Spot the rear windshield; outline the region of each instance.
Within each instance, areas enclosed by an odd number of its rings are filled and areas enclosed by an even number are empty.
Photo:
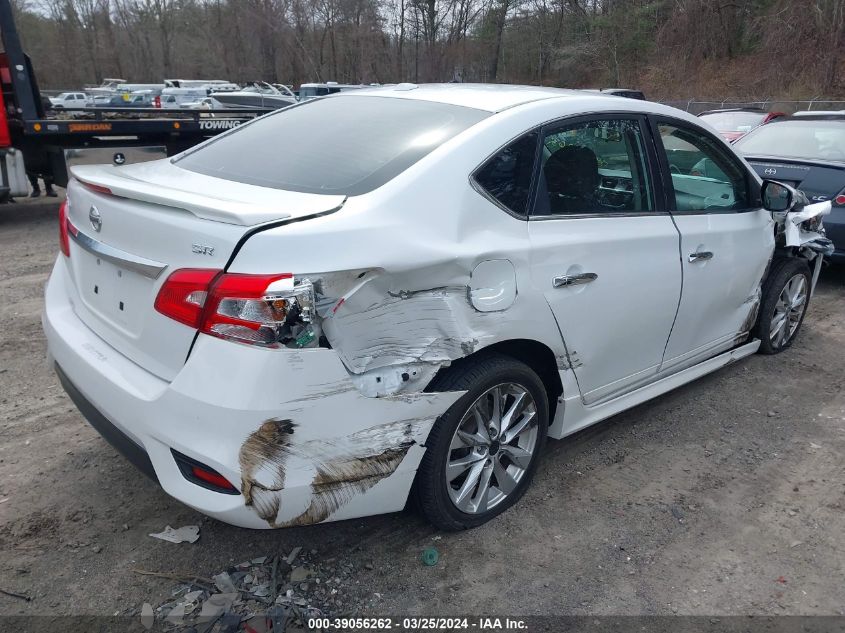
[[[416,100],[370,96],[338,96],[309,101],[274,113],[222,136],[174,160],[179,167],[203,174],[243,183],[307,193],[358,195],[374,190],[391,180],[443,143],[488,116],[489,112],[458,106]]]
[[[762,113],[737,111],[733,112],[727,112],[703,114],[699,117],[720,132],[731,132],[742,131],[747,132],[761,123],[766,115]]]
[[[777,156],[812,159],[824,159],[838,161],[845,161],[845,121],[837,120],[797,120],[781,121],[760,127],[748,135],[738,141],[735,145],[741,153],[749,155]]]

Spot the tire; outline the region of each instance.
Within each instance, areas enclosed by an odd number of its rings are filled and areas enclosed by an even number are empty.
[[[808,306],[811,281],[810,269],[805,261],[797,258],[778,258],[773,262],[771,270],[763,286],[761,303],[757,323],[753,331],[753,336],[761,341],[759,352],[765,354],[777,354],[790,347],[799,332]],[[803,297],[799,303],[799,294]]]
[[[413,493],[416,507],[429,522],[441,530],[458,531],[479,526],[505,511],[520,499],[529,485],[538,466],[547,435],[549,410],[547,394],[543,383],[534,371],[523,363],[504,355],[490,354],[457,362],[436,377],[427,391],[468,391],[435,422],[426,443],[426,450],[417,473]],[[510,424],[502,436],[481,430],[479,419],[485,420],[485,426],[494,426],[496,418],[492,408],[498,392],[503,402],[501,420],[519,400]],[[451,474],[460,473],[449,483],[447,474],[447,465]],[[483,493],[481,488],[485,481],[489,483]],[[462,435],[456,434],[460,426]],[[509,432],[515,436],[508,440]]]

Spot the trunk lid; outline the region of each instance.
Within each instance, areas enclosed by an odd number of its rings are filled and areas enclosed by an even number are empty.
[[[159,289],[171,272],[181,268],[223,269],[242,238],[259,225],[287,219],[305,219],[328,213],[342,205],[344,197],[286,192],[226,181],[181,170],[164,160],[116,168],[109,166],[76,166],[68,190],[68,218],[78,233],[70,239],[70,258],[66,260],[78,300],[73,302],[75,312],[83,322],[110,345],[147,370],[166,380],[172,380],[185,362],[197,330],[159,314],[153,306]],[[111,193],[96,190],[105,186]]]

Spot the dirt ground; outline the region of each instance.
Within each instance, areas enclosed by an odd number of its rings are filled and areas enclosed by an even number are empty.
[[[56,203],[0,206],[0,570],[0,589],[31,595],[31,603],[0,593],[0,614],[137,614],[145,601],[156,605],[170,596],[173,581],[139,574],[134,569],[210,576],[242,560],[288,552],[299,545],[316,561],[345,570],[342,607],[374,614],[700,614],[845,614],[845,269],[825,270],[801,335],[792,349],[777,357],[754,356],[561,442],[551,442],[533,486],[516,508],[481,528],[461,534],[439,534],[410,512],[339,523],[272,531],[248,531],[210,520],[170,498],[123,459],[81,418],[45,361],[45,343],[40,324],[43,288],[57,251]],[[201,525],[201,540],[177,545],[149,537],[166,526]],[[433,546],[441,553],[438,565],[422,565],[421,550]]]

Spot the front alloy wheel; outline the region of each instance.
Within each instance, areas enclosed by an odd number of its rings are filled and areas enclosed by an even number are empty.
[[[763,285],[762,297],[757,322],[753,331],[753,336],[761,341],[759,352],[766,354],[779,353],[790,346],[798,334],[809,303],[811,283],[810,269],[805,260],[798,258],[776,258]]]
[[[808,296],[808,284],[805,275],[801,273],[797,273],[789,279],[778,297],[770,329],[770,340],[773,347],[782,347],[784,343],[791,340],[795,334],[801,322]]]

